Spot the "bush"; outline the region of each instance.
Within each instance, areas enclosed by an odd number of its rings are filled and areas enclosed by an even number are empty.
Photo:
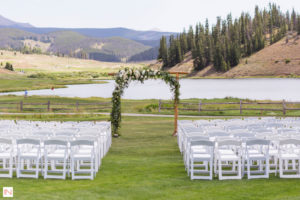
[[[138,108],[138,112],[150,112],[158,110],[158,104],[149,104],[144,107],[140,107]]]
[[[277,60],[275,61],[276,65],[279,61]]]
[[[289,59],[285,59],[285,63],[287,64],[291,62],[291,60]]]
[[[11,71],[14,71],[13,66],[11,63],[7,62],[6,63],[6,64],[4,68]]]

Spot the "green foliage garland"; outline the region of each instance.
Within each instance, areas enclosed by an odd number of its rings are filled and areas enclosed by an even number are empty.
[[[130,82],[133,80],[140,81],[142,84],[145,80],[152,79],[157,79],[157,78],[161,79],[165,81],[165,83],[169,85],[172,92],[174,92],[174,98],[175,102],[179,102],[179,90],[180,86],[179,83],[174,76],[170,75],[168,72],[149,69],[148,68],[136,69],[127,68],[120,70],[115,76],[115,80],[116,86],[113,92],[112,97],[112,104],[113,106],[111,114],[112,132],[114,136],[120,136],[119,129],[121,125],[121,96],[123,95],[124,89],[128,87]]]

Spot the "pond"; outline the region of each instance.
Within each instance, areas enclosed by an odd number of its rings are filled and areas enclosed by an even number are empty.
[[[180,98],[182,99],[197,98],[209,98],[207,99],[215,98],[234,97],[246,99],[265,100],[275,100],[300,101],[300,79],[262,78],[258,79],[254,78],[249,79],[181,79]],[[113,80],[109,80],[104,84],[94,84],[72,85],[68,85],[67,88],[63,88],[51,90],[49,89],[28,91],[28,95],[55,95],[63,97],[102,97],[106,98],[111,97],[115,84]],[[169,89],[169,86],[165,84],[162,80],[149,80],[142,84],[135,81],[130,84],[129,88],[125,90],[123,97],[125,99],[171,99],[172,95]],[[14,94],[17,95],[24,95],[24,91],[18,92],[0,93],[0,95]]]

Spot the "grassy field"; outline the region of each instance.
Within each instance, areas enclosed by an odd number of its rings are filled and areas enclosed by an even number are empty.
[[[74,112],[82,113],[83,112],[108,112],[112,111],[109,107],[113,106],[108,102],[112,102],[110,98],[99,98],[95,97],[89,98],[68,98],[52,96],[30,96],[26,98],[22,96],[0,96],[0,112],[20,112],[20,100],[24,104],[22,112],[32,112],[36,113],[43,112],[49,112],[47,109],[47,102],[50,101],[50,112],[56,113],[61,112],[69,113]],[[122,112],[127,113],[157,114],[166,114],[173,115],[174,111],[172,108],[173,106],[173,101],[163,101],[162,107],[170,109],[163,109],[159,112],[159,100],[130,100],[122,99]],[[190,99],[186,100],[181,100],[181,103],[194,103],[194,105],[180,105],[178,109],[195,109],[195,111],[183,110],[179,110],[179,115],[208,116],[239,116],[241,115],[239,110],[231,111],[221,111],[223,109],[239,109],[240,105],[239,104],[215,105],[202,105],[201,108],[206,110],[215,109],[219,109],[220,111],[204,111],[198,112],[199,99]],[[242,112],[242,116],[283,116],[282,107],[281,102],[274,102],[281,104],[261,105],[243,105],[243,108],[254,108],[259,109],[263,108],[274,109],[280,109],[280,111],[245,110]],[[201,99],[201,103],[215,103],[234,102],[239,103],[241,99],[233,98],[226,98],[222,99]],[[294,110],[286,111],[286,116],[300,116],[300,111]],[[101,102],[106,102],[109,104],[101,105],[82,105],[80,104],[99,103]],[[300,108],[300,104],[296,105],[287,105],[287,108]],[[270,102],[268,101],[254,101],[245,99],[243,102],[250,102],[254,103],[259,102]],[[29,103],[42,103],[45,105],[24,105]],[[71,105],[51,105],[53,104],[73,104]],[[76,103],[80,103],[77,111]],[[60,110],[63,108],[70,109],[68,110]],[[12,109],[6,109],[2,107],[8,107]],[[13,104],[3,104],[8,102]],[[42,109],[35,109],[40,108]]]
[[[139,63],[124,63],[102,62],[93,60],[77,59],[78,58],[61,57],[45,55],[33,54],[22,54],[18,51],[15,56],[14,51],[8,51],[0,50],[4,54],[0,56],[0,63],[4,66],[6,62],[12,63],[15,70],[18,71],[23,71],[28,74],[33,73],[41,72],[48,73],[55,73],[62,72],[64,73],[88,71],[89,72],[99,72],[103,73],[112,72],[118,71],[121,67],[139,67],[144,66],[147,64]]]
[[[56,88],[62,88],[66,86],[64,85],[77,84],[87,84],[96,83],[92,81],[94,77],[88,76],[88,73],[75,73],[72,77],[71,75],[73,74],[66,75],[62,73],[59,73],[50,75],[38,74],[32,77],[39,76],[38,78],[30,78],[26,76],[22,75],[10,74],[1,74],[0,72],[0,92],[8,92],[19,91],[30,90],[45,89],[49,89],[53,87]],[[105,81],[97,81],[97,83],[102,83]]]
[[[226,199],[230,200],[251,199],[255,200],[260,199],[268,200],[285,199],[300,199],[300,187],[299,180],[295,179],[281,179],[272,175],[270,179],[250,180],[245,179],[239,180],[220,181],[216,179],[212,181],[195,180],[191,181],[185,172],[182,157],[177,147],[176,138],[171,136],[173,129],[173,118],[167,118],[125,117],[122,124],[121,137],[113,140],[112,146],[108,154],[103,160],[101,168],[94,181],[86,180],[79,180],[75,181],[67,180],[44,180],[41,176],[38,180],[32,179],[0,179],[0,186],[10,186],[14,187],[14,199],[117,199],[206,199]],[[45,120],[51,120],[47,118],[38,118],[31,116],[30,119]],[[104,120],[106,117],[97,116],[98,120]],[[80,120],[80,116],[75,116],[73,120]],[[91,115],[89,120],[96,120]],[[18,119],[22,119],[20,115]]]

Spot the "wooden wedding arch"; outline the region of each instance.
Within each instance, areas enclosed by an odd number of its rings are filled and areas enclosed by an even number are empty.
[[[149,69],[143,68],[145,69],[134,69],[126,68],[116,73],[108,73],[108,75],[115,77],[116,87],[113,93],[112,102],[113,106],[111,114],[112,130],[113,135],[117,138],[120,134],[119,131],[121,120],[121,97],[125,88],[127,88],[131,80],[136,80],[142,83],[146,80],[150,79],[154,79],[158,78],[163,80],[170,85],[171,89],[174,93],[174,129],[173,136],[177,135],[178,123],[177,125],[178,117],[179,90],[180,87],[179,82],[179,76],[189,74],[185,72],[168,72]],[[176,75],[174,76],[171,75]]]

